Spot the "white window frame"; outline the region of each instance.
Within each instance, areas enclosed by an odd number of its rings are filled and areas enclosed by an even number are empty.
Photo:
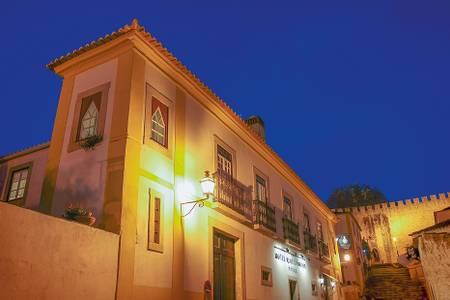
[[[11,178],[8,187],[7,197],[6,202],[20,200],[25,198],[28,184],[30,177],[30,169],[29,167],[25,167],[12,171],[11,174]],[[14,180],[15,174],[19,174],[19,179],[16,181]],[[19,197],[18,195],[19,191],[22,191],[22,195]],[[14,191],[14,198],[11,198],[11,195]],[[26,171],[26,175],[23,179],[23,175]]]
[[[151,118],[151,139],[160,144],[163,146],[167,146],[166,135],[166,126],[160,107],[157,107]],[[162,129],[162,133],[155,129],[155,126],[159,127],[159,129]],[[154,120],[156,119],[154,118],[158,119],[160,120]]]
[[[98,108],[97,107],[94,102],[95,101],[91,101],[88,108],[85,113],[82,117],[80,121],[80,127],[79,140],[81,141],[90,137],[97,135],[98,126],[99,112]],[[84,126],[86,122],[89,122],[88,126]]]

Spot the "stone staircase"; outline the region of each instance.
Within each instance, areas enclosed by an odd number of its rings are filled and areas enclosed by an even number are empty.
[[[398,264],[393,265],[391,264],[383,264],[379,265],[373,265],[369,272],[364,292],[365,299],[370,300],[423,300],[428,299],[425,290],[419,282],[411,279],[409,274],[408,269]]]

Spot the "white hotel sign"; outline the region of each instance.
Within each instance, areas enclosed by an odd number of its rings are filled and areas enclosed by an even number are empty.
[[[288,270],[294,273],[298,273],[299,268],[306,268],[306,261],[305,257],[301,254],[297,253],[293,251],[288,248],[283,248],[278,246],[274,246],[274,256],[275,260],[282,262],[286,264],[288,268]]]

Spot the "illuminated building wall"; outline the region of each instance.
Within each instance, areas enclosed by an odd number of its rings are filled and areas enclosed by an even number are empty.
[[[134,23],[54,61],[47,66],[63,78],[63,83],[45,170],[43,174],[40,211],[60,217],[70,203],[80,204],[92,210],[97,220],[95,227],[120,235],[117,272],[117,299],[203,299],[211,284],[214,293],[214,233],[218,232],[232,241],[235,299],[289,299],[289,280],[297,282],[296,294],[302,299],[319,299],[328,291],[330,299],[340,299],[340,264],[335,242],[334,226],[336,217],[317,196],[261,138],[251,131],[244,121],[192,74],[137,23]],[[193,209],[191,213],[184,217],[194,204],[182,204],[202,197],[199,181],[206,169],[215,174],[219,164],[217,154],[220,145],[232,154],[233,190],[240,189],[245,192],[246,214],[217,202]],[[103,139],[92,149],[82,149],[77,139],[83,114],[97,92],[102,96],[91,102],[98,108],[97,129]],[[264,177],[268,206],[274,209],[274,224],[256,225],[256,211],[270,210],[256,203],[256,175]],[[298,224],[298,242],[287,242],[284,216],[286,196],[291,202],[290,226]],[[322,245],[311,239],[317,250],[305,250],[307,237],[304,233],[305,213],[309,218],[310,235],[319,237],[319,222],[323,232]],[[157,142],[152,134],[155,124],[164,125]],[[271,275],[264,279],[262,270]]]
[[[416,198],[374,205],[341,209],[336,209],[333,211],[340,212],[345,211],[353,214],[362,228],[362,234],[364,239],[368,240],[371,249],[376,249],[380,256],[379,263],[397,262],[397,250],[400,255],[406,253],[406,248],[412,245],[412,239],[409,234],[434,224],[434,212],[438,211],[450,206],[450,196],[445,194],[439,194],[426,197]]]
[[[346,296],[345,299],[360,299],[363,293],[365,280],[364,267],[364,257],[363,257],[361,229],[357,221],[351,213],[347,212],[348,213],[341,213],[337,214],[339,220],[335,227],[342,269],[343,283],[343,289]]]

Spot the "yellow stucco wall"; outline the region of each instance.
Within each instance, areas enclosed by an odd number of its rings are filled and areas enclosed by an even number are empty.
[[[27,209],[0,202],[0,299],[109,299],[114,299],[117,271],[117,255],[119,239],[118,235],[76,223],[38,213]]]

